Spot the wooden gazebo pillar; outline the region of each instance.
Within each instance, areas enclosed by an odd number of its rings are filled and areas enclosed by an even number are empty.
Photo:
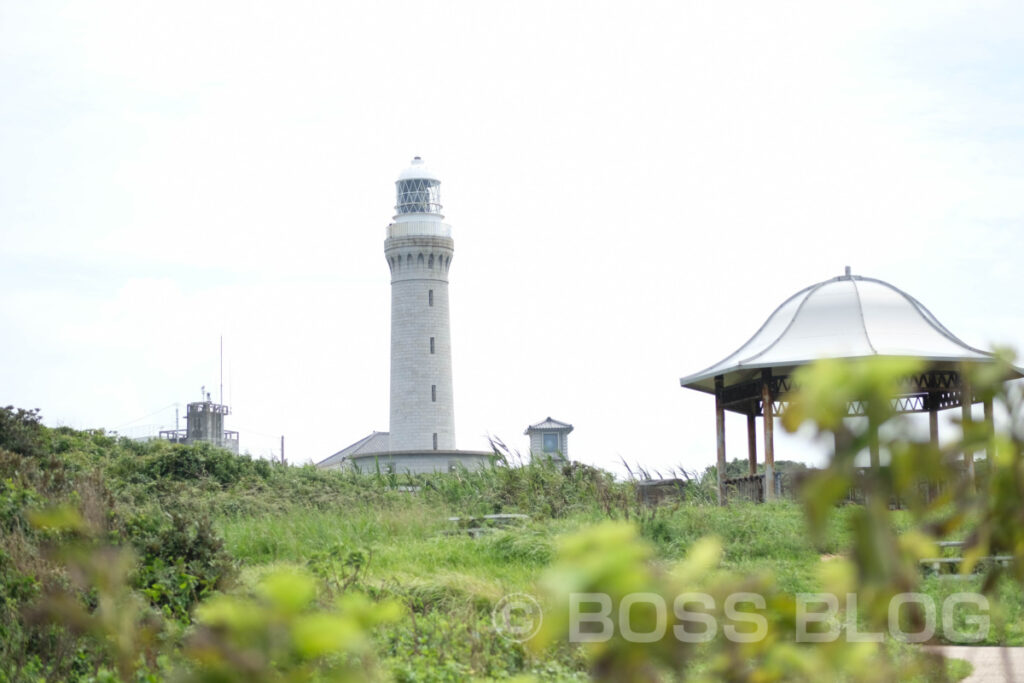
[[[772,373],[770,368],[762,369],[761,380],[762,408],[764,435],[764,456],[765,464],[764,493],[766,502],[775,499],[774,472],[774,450],[773,441],[774,419],[773,398],[771,390],[771,383]]]
[[[879,443],[878,426],[874,421],[869,418],[868,432],[870,464],[872,470],[877,471],[880,467],[880,450]]]
[[[939,445],[938,420],[939,398],[939,394],[935,392],[931,392],[927,395],[929,419],[929,436],[932,447],[937,449]]]
[[[724,379],[722,375],[717,375],[714,379],[717,446],[717,473],[718,495],[718,503],[721,507],[727,504],[726,480],[725,414],[723,396],[723,383]]]
[[[993,471],[994,447],[994,429],[993,400],[990,396],[983,400],[984,412],[984,418],[986,429],[987,442],[986,449],[986,460],[988,467],[989,477]]]
[[[939,422],[938,417],[940,394],[937,392],[929,392],[927,396],[929,421],[929,439],[932,447],[937,453],[939,448]],[[928,482],[928,498],[929,502],[940,494],[939,484],[934,482]]]
[[[748,461],[749,465],[749,475],[754,476],[757,472],[756,424],[756,400],[751,404],[751,410],[747,414]]]
[[[973,421],[972,414],[973,392],[969,377],[966,372],[961,372],[961,396],[962,422],[963,435],[966,437]],[[975,480],[974,453],[970,448],[965,445],[963,456],[966,474],[970,486],[973,490]]]

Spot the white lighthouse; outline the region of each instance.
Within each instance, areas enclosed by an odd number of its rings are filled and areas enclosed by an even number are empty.
[[[454,246],[450,226],[444,223],[440,198],[440,181],[417,155],[396,180],[396,214],[387,229],[385,253],[391,277],[390,451],[455,450],[454,411],[448,281]]]
[[[440,179],[428,169],[420,157],[415,157],[396,181],[396,213],[387,228],[384,250],[391,277],[390,432],[376,431],[316,464],[322,468],[354,467],[363,471],[381,471],[413,474],[471,469],[487,465],[493,456],[493,452],[456,450],[448,278],[454,249],[450,226],[444,222],[440,197]]]

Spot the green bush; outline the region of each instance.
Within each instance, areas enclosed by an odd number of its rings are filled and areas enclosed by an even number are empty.
[[[132,584],[145,594],[151,603],[167,616],[187,623],[194,607],[203,599],[215,591],[226,588],[236,572],[234,564],[224,548],[223,540],[216,534],[208,516],[179,511],[138,514],[127,522],[125,534],[140,555],[139,567]]]
[[[33,410],[15,409],[12,405],[0,409],[0,449],[4,449],[26,457],[38,457],[44,455],[46,451],[46,432],[41,423],[40,413],[38,409]]]
[[[188,640],[184,652],[186,658],[178,676],[185,681],[209,682],[232,681],[262,682],[318,680],[325,681],[370,681],[379,679],[372,655],[371,631],[379,625],[397,620],[402,610],[395,602],[375,604],[358,594],[340,596],[330,607],[317,604],[317,584],[309,575],[298,572],[277,572],[264,578],[251,596],[218,595],[203,604],[198,611],[198,627]]]
[[[256,471],[249,456],[237,456],[223,449],[217,448],[205,443],[198,443],[193,445],[175,447],[159,454],[145,463],[143,471],[151,479],[162,479],[178,481],[195,480],[209,478],[226,487],[239,481],[246,473]]]

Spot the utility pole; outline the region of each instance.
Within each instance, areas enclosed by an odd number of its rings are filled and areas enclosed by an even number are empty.
[[[284,438],[282,434],[280,444],[280,452],[281,464],[285,464]]]

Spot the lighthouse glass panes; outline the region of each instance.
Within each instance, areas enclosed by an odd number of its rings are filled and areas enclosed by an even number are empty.
[[[398,180],[397,185],[397,204],[396,209],[398,214],[421,213],[440,214],[442,207],[440,201],[440,181],[433,179],[415,179]]]

